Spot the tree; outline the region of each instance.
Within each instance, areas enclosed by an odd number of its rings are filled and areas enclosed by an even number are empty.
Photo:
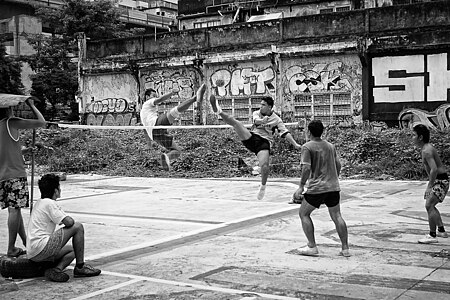
[[[45,8],[38,9],[36,15],[42,19],[43,24],[48,24],[52,31],[52,33],[74,38],[77,32],[84,32],[88,38],[95,40],[98,39],[104,39],[118,37],[122,36],[125,30],[125,24],[120,21],[120,10],[114,6],[115,1],[109,0],[98,0],[94,1],[84,0],[66,0],[61,9]]]
[[[0,43],[0,93],[22,94],[23,85],[21,79],[21,63],[12,59],[12,58],[8,57],[6,53],[6,49],[4,45]]]
[[[81,0],[66,0],[62,7],[58,9],[50,8],[43,8],[37,9],[36,15],[40,17],[44,26],[50,28],[51,37],[40,35],[29,39],[37,52],[28,61],[36,74],[31,77],[33,81],[31,94],[47,101],[52,104],[52,117],[55,117],[56,107],[59,104],[72,106],[72,115],[78,119],[77,105],[74,100],[77,92],[77,64],[72,58],[77,56],[77,43],[76,36],[77,32],[84,32],[89,39],[101,39],[117,37],[127,35],[131,31],[125,31],[124,25],[120,20],[120,11],[114,6],[114,2],[110,0],[99,0],[95,1]]]

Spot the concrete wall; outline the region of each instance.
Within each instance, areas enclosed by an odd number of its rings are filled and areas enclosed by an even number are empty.
[[[362,67],[361,62],[358,56],[354,55],[343,55],[290,59],[282,62],[281,80],[280,89],[282,92],[280,99],[282,99],[282,111],[287,112],[291,112],[295,118],[290,118],[293,120],[303,117],[312,117],[313,115],[320,118],[327,123],[332,123],[336,122],[341,123],[360,123],[362,120]]]
[[[125,73],[117,74],[106,74],[99,76],[88,76],[83,78],[83,90],[79,96],[81,97],[80,106],[80,112],[84,112],[83,118],[85,123],[91,125],[131,125],[136,123],[137,119],[139,94],[138,85],[135,79],[132,75]]]
[[[194,90],[204,81],[226,109],[244,121],[248,119],[252,110],[257,108],[262,95],[273,95],[277,109],[287,121],[312,116],[319,117],[328,122],[358,123],[364,120],[385,121],[392,125],[396,123],[400,112],[407,107],[432,111],[444,103],[450,102],[449,89],[449,61],[447,55],[450,51],[450,6],[448,0],[414,5],[391,6],[329,14],[314,15],[271,21],[232,25],[213,28],[166,33],[156,36],[144,36],[128,39],[93,42],[87,43],[87,58],[82,62],[83,78],[95,75],[100,77],[110,73],[140,74],[136,93],[141,95],[148,86],[158,84],[161,94],[173,88],[179,89],[180,83]],[[195,120],[196,110],[210,111],[209,105],[196,107],[190,116]],[[128,99],[130,92],[123,89],[121,97]],[[208,117],[204,114],[200,122],[208,121]],[[174,101],[181,101],[183,97],[175,97]]]
[[[200,76],[197,70],[192,67],[161,68],[157,67],[155,68],[143,68],[140,72],[139,76],[142,89],[141,99],[145,99],[143,94],[147,89],[151,88],[157,91],[158,95],[163,95],[171,91],[175,91],[177,93],[169,100],[159,106],[160,111],[166,111],[176,106],[185,100],[195,96],[196,92],[200,85]],[[189,109],[182,113],[179,119],[181,124],[188,125],[194,124],[197,117],[193,110],[198,111],[196,103]]]

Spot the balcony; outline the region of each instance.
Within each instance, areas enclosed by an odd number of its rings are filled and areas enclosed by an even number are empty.
[[[178,5],[170,2],[164,1],[152,1],[149,5],[148,9],[149,8],[165,8],[177,11],[178,9]]]
[[[123,6],[118,8],[121,14],[120,21],[132,24],[156,27],[162,28],[169,29],[170,26],[173,26],[173,18],[169,18],[162,16],[151,15],[139,10],[134,10],[130,7]],[[20,3],[37,6],[38,7],[43,7],[60,8],[64,4],[64,0],[7,0],[10,2]],[[148,3],[144,1],[135,1],[129,0],[124,2],[125,4],[130,3],[136,6],[141,6],[144,10],[148,8]],[[165,1],[159,1],[167,3],[169,3]]]

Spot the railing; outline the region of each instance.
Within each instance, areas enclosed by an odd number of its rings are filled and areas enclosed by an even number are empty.
[[[146,16],[137,15],[132,12],[130,13],[131,10],[120,8],[119,9],[121,13],[120,19],[125,22],[150,26],[154,26],[162,28],[167,28],[172,25],[175,19],[162,16],[152,15],[144,13]],[[64,4],[64,0],[7,0],[10,2],[25,3],[23,4],[35,5],[41,7],[45,7],[60,8]]]
[[[156,8],[160,7],[167,8],[175,10],[178,10],[178,5],[176,4],[165,1],[154,1],[150,3],[149,4],[149,8]]]

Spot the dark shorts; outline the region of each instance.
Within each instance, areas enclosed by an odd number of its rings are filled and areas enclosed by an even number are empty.
[[[9,207],[16,208],[20,208],[29,207],[29,194],[27,182],[27,177],[22,177],[20,178],[16,178],[5,180],[0,182],[0,205],[2,209]]]
[[[258,154],[258,152],[262,150],[266,150],[270,151],[270,144],[268,140],[258,135],[251,132],[251,136],[249,139],[242,141],[242,142],[247,149],[252,152],[256,154]]]
[[[168,133],[167,129],[156,129],[152,130],[153,140],[164,147],[169,150],[174,149],[176,148],[172,147],[173,141],[173,136],[169,134]],[[172,125],[168,119],[166,113],[164,113],[159,115],[155,124],[155,126],[167,126]]]
[[[339,190],[334,192],[329,192],[318,194],[304,194],[304,199],[311,205],[317,208],[319,208],[321,204],[325,204],[328,207],[333,207],[339,204],[340,200],[340,194]]]
[[[64,245],[63,246],[63,242],[64,232],[62,228],[59,229],[53,232],[44,248],[40,253],[35,256],[31,258],[31,260],[36,262],[47,261],[55,261],[56,257],[56,256],[60,251]]]

